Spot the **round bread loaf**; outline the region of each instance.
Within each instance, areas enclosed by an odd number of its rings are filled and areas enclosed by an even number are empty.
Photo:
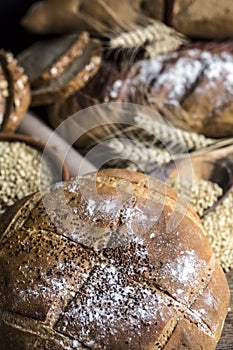
[[[229,291],[226,279],[204,235],[197,215],[184,201],[178,201],[175,192],[165,184],[145,175],[124,170],[109,169],[57,184],[44,194],[38,192],[24,199],[9,209],[1,219],[0,242],[0,320],[1,350],[40,350],[88,349],[167,349],[215,349],[219,339],[229,304]],[[169,221],[174,214],[179,219],[170,226]]]

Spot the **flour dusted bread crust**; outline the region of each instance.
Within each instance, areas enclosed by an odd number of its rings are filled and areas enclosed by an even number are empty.
[[[9,210],[2,219],[0,234],[0,318],[1,350],[16,350],[113,349],[141,349],[145,350],[164,349],[214,349],[219,339],[229,304],[229,291],[226,279],[202,231],[199,219],[193,210],[182,200],[176,207],[176,214],[180,221],[169,229],[168,223],[174,212],[177,199],[175,192],[163,183],[142,174],[118,169],[109,169],[57,184],[45,194],[36,193],[24,199]]]
[[[197,42],[189,44],[178,50],[158,56],[149,60],[143,60],[139,61],[132,66],[126,80],[122,85],[121,93],[117,100],[128,101],[141,104],[148,105],[161,113],[177,126],[182,122],[189,129],[210,137],[221,137],[233,135],[233,101],[232,97],[233,91],[233,41],[227,41],[225,42]]]

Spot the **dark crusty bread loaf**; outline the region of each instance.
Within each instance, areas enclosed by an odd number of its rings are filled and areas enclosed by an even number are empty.
[[[31,99],[31,95],[28,77],[25,73],[23,68],[19,65],[17,59],[10,53],[0,49],[0,130],[10,132],[15,131],[23,117],[24,112],[26,111],[30,104]]]
[[[139,61],[132,67],[125,81],[122,86],[121,93],[118,100],[123,101],[128,101],[146,105],[160,111],[174,123],[182,121],[188,128],[197,132],[213,137],[220,137],[233,135],[233,72],[233,41],[227,42],[201,42],[188,45],[179,50],[173,52],[158,56],[152,59]]]
[[[31,85],[33,88],[37,86],[47,85],[51,80],[61,75],[77,56],[81,56],[84,48],[87,44],[89,40],[89,35],[85,31],[79,35],[75,34],[59,36],[52,39],[46,39],[38,41],[33,44],[18,55],[17,58],[19,62],[24,69],[30,80]]]
[[[228,308],[229,294],[228,286],[223,272],[215,258],[206,238],[203,234],[199,219],[193,210],[183,200],[178,203],[176,193],[163,183],[145,175],[124,170],[109,169],[56,185],[45,194],[36,193],[24,199],[8,210],[1,220],[0,233],[0,320],[1,350],[42,350],[119,349],[150,350],[167,349],[214,349],[219,339]],[[177,220],[176,225],[169,226],[169,221],[175,210]]]
[[[233,37],[233,4],[232,0],[220,0],[222,1],[214,0],[173,0],[173,8],[169,24],[175,27],[175,29],[191,37],[197,38],[214,39],[220,38],[224,39]]]
[[[31,6],[21,22],[22,26],[31,32],[44,34],[59,33],[70,33],[82,31],[87,31],[91,33],[104,33],[108,32],[113,33],[132,28],[137,20],[143,16],[148,16],[162,20],[164,13],[164,0],[157,0],[153,1],[149,0],[126,0],[122,1],[108,0],[48,0],[44,1],[38,1]]]

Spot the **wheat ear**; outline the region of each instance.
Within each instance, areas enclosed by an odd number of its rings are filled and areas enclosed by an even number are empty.
[[[134,119],[138,126],[139,126],[152,135],[158,140],[162,142],[172,141],[178,143],[182,144],[189,150],[198,149],[210,145],[216,141],[215,139],[207,138],[204,135],[186,131],[176,128],[168,124],[164,121],[158,120],[152,119],[152,117],[143,113],[138,113],[134,118]]]
[[[116,138],[107,142],[106,144],[116,155],[120,157],[128,160],[137,164],[141,169],[145,170],[151,165],[156,163],[160,165],[169,162],[172,158],[168,150],[167,149],[163,149],[156,147],[151,147],[149,148],[145,146],[145,144],[127,139],[122,140]]]
[[[163,41],[172,36],[176,37],[178,42],[179,41],[182,43],[186,38],[182,34],[178,33],[173,29],[167,26],[163,23],[159,21],[154,20],[153,23],[145,27],[138,26],[135,30],[123,33],[114,38],[111,39],[109,45],[110,49],[125,48],[125,49],[136,48],[142,46],[146,43],[151,43],[159,41]]]

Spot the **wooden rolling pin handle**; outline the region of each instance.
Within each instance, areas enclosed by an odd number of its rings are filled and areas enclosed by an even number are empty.
[[[96,171],[95,166],[83,157],[65,140],[53,130],[49,127],[38,117],[31,112],[27,112],[24,117],[17,131],[23,134],[29,135],[40,140],[45,144],[49,144],[49,147],[53,148],[61,159],[64,160],[69,170],[71,177],[81,176],[87,173],[91,172]]]

